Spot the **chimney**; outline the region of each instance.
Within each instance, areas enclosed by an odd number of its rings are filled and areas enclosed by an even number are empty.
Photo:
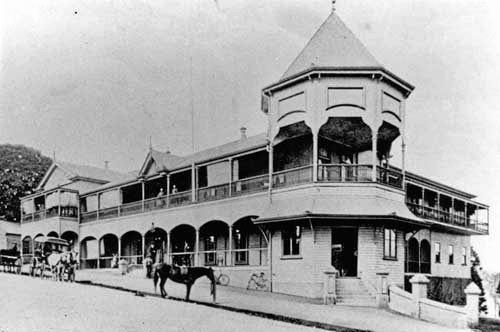
[[[109,161],[105,160],[104,163],[104,167],[105,169],[109,169]]]
[[[247,128],[243,126],[243,127],[240,128],[241,139],[243,140],[247,138],[246,132]]]

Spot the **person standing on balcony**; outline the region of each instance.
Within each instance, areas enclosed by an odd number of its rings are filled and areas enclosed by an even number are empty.
[[[172,194],[176,194],[178,191],[176,185],[174,184],[172,188]]]
[[[165,201],[162,199],[165,194],[162,187],[161,189],[160,187],[160,190],[157,196],[158,200],[157,199],[157,203],[159,203],[159,206],[162,207],[165,205]]]

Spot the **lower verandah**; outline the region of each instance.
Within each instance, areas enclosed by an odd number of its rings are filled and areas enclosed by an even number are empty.
[[[246,287],[253,274],[262,275],[263,289],[281,293],[310,297],[322,297],[324,273],[335,267],[341,277],[359,277],[366,285],[369,290],[375,290],[378,272],[388,273],[388,282],[403,285],[405,269],[405,257],[404,232],[400,230],[391,230],[392,237],[386,238],[387,229],[368,225],[343,226],[321,225],[314,225],[303,222],[282,224],[273,228],[258,228],[248,220],[235,223],[231,228],[221,221],[213,221],[206,224],[198,230],[188,225],[178,226],[168,233],[159,228],[152,229],[143,236],[137,232],[129,232],[119,237],[108,233],[100,239],[86,238],[81,241],[80,250],[82,268],[110,268],[114,254],[121,253],[120,258],[124,258],[131,264],[142,264],[144,257],[151,256],[155,262],[166,262],[170,263],[213,267],[217,273],[222,272],[230,277],[230,286]],[[271,243],[267,243],[270,235]]]

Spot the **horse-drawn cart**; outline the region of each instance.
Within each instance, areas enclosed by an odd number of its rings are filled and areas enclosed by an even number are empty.
[[[14,272],[19,274],[21,270],[21,254],[20,252],[17,248],[17,246],[12,247],[14,248],[8,249],[4,249],[0,250],[0,266],[2,266],[4,272]]]
[[[74,281],[76,265],[77,265],[76,253],[69,250],[69,243],[65,240],[53,237],[40,237],[35,240],[35,254],[30,265],[30,275],[35,276],[39,275],[42,279],[48,271],[54,280],[61,280]]]

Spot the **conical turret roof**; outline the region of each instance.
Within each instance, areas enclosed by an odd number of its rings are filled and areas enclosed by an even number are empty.
[[[285,72],[281,78],[283,80],[313,68],[372,68],[383,68],[383,67],[343,22],[333,10],[329,16],[316,32]]]

